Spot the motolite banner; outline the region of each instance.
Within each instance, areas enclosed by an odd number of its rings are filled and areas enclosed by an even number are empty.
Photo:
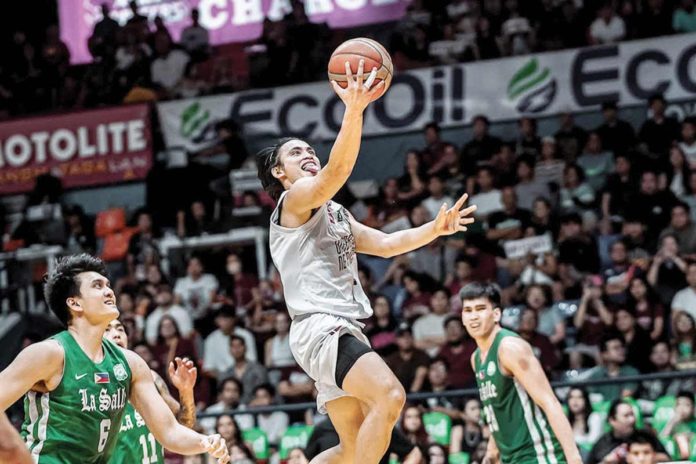
[[[280,20],[291,11],[290,0],[137,0],[139,14],[146,16],[152,21],[157,16],[162,17],[169,31],[175,39],[179,38],[182,30],[190,24],[190,12],[192,8],[199,8],[201,25],[209,30],[210,40],[213,45],[257,39],[261,34],[263,20],[267,17],[274,21]],[[95,24],[102,19],[100,8],[104,2],[112,6],[110,16],[121,24],[125,24],[132,15],[128,0],[58,0],[61,36],[71,51],[71,58],[74,63],[82,63],[92,61],[87,46],[87,40],[91,35]],[[318,23],[327,22],[332,28],[343,28],[396,20],[402,17],[411,0],[304,0],[305,10],[311,22]]]
[[[134,105],[105,109],[24,119],[0,123],[0,194],[25,192],[33,189],[35,177],[50,171],[58,174],[66,188],[93,186],[125,181],[144,179],[152,164],[152,147],[148,105]]]
[[[476,114],[485,114],[493,121],[516,119],[523,115],[542,116],[567,111],[596,110],[603,101],[616,101],[623,106],[641,104],[653,93],[662,92],[669,99],[678,101],[696,96],[696,33],[676,36],[580,49],[402,72],[396,71],[391,87],[384,97],[369,106],[365,114],[364,135],[374,135],[420,130],[426,122],[435,120],[444,128],[469,124]],[[212,125],[218,120],[231,117],[244,124],[246,132],[279,135],[296,135],[311,138],[333,138],[340,127],[343,105],[326,82],[251,91],[158,104],[158,112],[168,146],[179,146],[191,149],[200,148],[210,136]]]

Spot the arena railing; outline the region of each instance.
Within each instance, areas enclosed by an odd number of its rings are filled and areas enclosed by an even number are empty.
[[[638,383],[657,380],[690,379],[696,380],[696,369],[687,370],[617,377],[617,378],[557,381],[551,382],[552,388],[557,389],[572,387],[582,387],[617,384]],[[305,402],[259,407],[253,407],[210,413],[197,413],[197,419],[216,417],[223,415],[254,415],[270,413],[278,411],[286,412],[303,411],[316,408],[316,402]],[[457,398],[477,396],[479,393],[477,388],[469,388],[465,389],[451,390],[440,392],[430,392],[412,393],[407,395],[407,401],[412,402],[426,400],[430,398]]]

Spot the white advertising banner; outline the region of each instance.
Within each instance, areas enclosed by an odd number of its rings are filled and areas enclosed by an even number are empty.
[[[492,121],[515,119],[523,115],[542,116],[565,111],[594,110],[604,101],[615,101],[621,106],[643,103],[653,93],[663,93],[668,100],[688,99],[696,95],[696,33],[669,37],[479,62],[438,67],[396,73],[389,92],[366,110],[364,135],[375,135],[420,130],[428,121],[437,121],[443,128],[468,124],[476,114],[485,114]],[[157,106],[167,145],[192,149],[200,148],[211,135],[214,122],[231,117],[241,123],[247,133],[278,136],[293,135],[316,139],[329,139],[334,137],[340,126],[343,105],[326,82],[248,91],[162,103]]]

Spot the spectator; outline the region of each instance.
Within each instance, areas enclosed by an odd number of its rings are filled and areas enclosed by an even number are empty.
[[[536,311],[528,308],[521,311],[518,333],[521,337],[531,345],[532,350],[546,372],[552,372],[558,365],[561,361],[556,348],[547,336],[537,331],[538,321],[539,317]]]
[[[431,176],[428,181],[427,190],[428,190],[429,196],[423,200],[421,204],[428,211],[430,219],[434,219],[438,213],[443,204],[452,205],[454,204],[454,200],[451,196],[447,195],[444,188],[445,184],[444,179],[440,176],[436,174]]]
[[[673,338],[672,357],[677,370],[693,369],[696,365],[696,324],[693,317],[687,312],[680,311],[673,316]]]
[[[244,406],[240,404],[240,399],[243,392],[243,387],[239,380],[233,377],[229,377],[222,380],[219,389],[218,402],[205,409],[205,413],[217,413],[226,412],[238,409],[244,409]],[[246,430],[254,426],[254,417],[249,414],[240,414],[235,416],[236,422],[241,430]],[[216,422],[215,418],[210,417],[200,419],[199,424],[206,433],[214,433]]]
[[[450,365],[449,384],[452,388],[469,388],[474,384],[475,380],[473,371],[471,368],[471,356],[475,350],[476,346],[472,339],[465,334],[460,318],[456,315],[449,315],[444,322],[446,337],[446,342],[439,351],[436,357],[443,359]]]
[[[154,48],[156,56],[152,62],[151,67],[151,78],[153,83],[161,87],[165,96],[174,92],[184,76],[189,57],[184,51],[172,48],[171,38],[167,34],[161,33],[157,33],[154,38]]]
[[[210,53],[209,35],[207,30],[199,24],[199,12],[197,8],[193,8],[191,11],[191,24],[182,30],[180,40],[180,44],[189,54],[193,61],[202,61],[208,57]]]
[[[675,32],[680,33],[696,32],[696,12],[694,8],[694,0],[681,0],[680,5],[674,12],[673,15],[672,26]]]
[[[501,55],[501,48],[499,42],[495,36],[489,18],[481,16],[477,19],[476,26],[476,35],[474,51],[475,57],[480,60],[499,58]]]
[[[259,363],[250,359],[247,355],[247,346],[244,338],[236,335],[231,335],[229,349],[235,364],[221,375],[224,378],[230,376],[237,378],[242,383],[241,404],[248,404],[251,399],[256,387],[260,385],[268,382],[267,370]]]
[[[562,184],[563,180],[563,174],[565,163],[558,158],[557,147],[558,143],[554,137],[547,136],[542,138],[541,154],[540,159],[536,164],[534,170],[534,178],[539,182],[552,188],[556,188]]]
[[[685,118],[681,125],[681,141],[677,144],[685,156],[687,161],[687,166],[694,168],[696,168],[696,120],[693,118]]]
[[[388,356],[396,350],[396,336],[395,331],[397,327],[397,322],[391,310],[389,299],[386,296],[380,295],[375,298],[373,305],[374,316],[372,327],[368,330],[366,334],[369,338],[371,347],[382,357]]]
[[[569,266],[579,272],[596,273],[599,267],[599,258],[597,254],[597,246],[594,238],[587,233],[582,228],[582,219],[577,213],[570,213],[561,217],[561,226],[559,236],[559,263],[565,265]]]
[[[186,339],[192,335],[193,327],[191,317],[185,308],[175,303],[171,286],[167,283],[163,283],[158,286],[158,291],[155,297],[156,308],[148,315],[145,325],[145,336],[148,344],[155,345],[158,335],[158,330],[162,317],[167,315],[173,318],[182,334]]]
[[[577,160],[578,165],[584,170],[588,182],[594,191],[599,191],[604,187],[608,175],[613,171],[614,165],[613,155],[609,152],[603,150],[600,137],[596,132],[591,132],[588,137],[584,152]]]
[[[643,381],[641,387],[641,393],[640,397],[649,401],[654,401],[663,396],[668,395],[676,396],[679,391],[685,389],[693,389],[693,379],[654,379],[656,380]],[[650,361],[652,365],[652,372],[658,373],[673,372],[675,367],[671,359],[671,349],[669,343],[665,340],[659,340],[652,345],[650,357]]]
[[[542,235],[549,232],[555,239],[558,235],[559,229],[558,219],[553,212],[551,204],[547,199],[541,198],[537,198],[534,202],[532,208],[532,214],[530,227],[532,231],[532,235]]]
[[[541,140],[537,133],[537,123],[536,119],[529,117],[523,117],[518,120],[518,137],[516,143],[515,151],[518,156],[525,154],[529,155],[536,159],[539,155],[541,150]]]
[[[300,448],[294,448],[289,452],[287,464],[308,464],[308,461],[302,449]]]
[[[683,151],[680,146],[675,144],[670,148],[669,155],[669,164],[665,170],[665,172],[660,174],[660,189],[669,189],[675,196],[680,197],[684,195],[688,187],[687,183],[690,171],[690,167]]]
[[[513,187],[504,187],[501,192],[501,200],[503,204],[503,211],[492,213],[488,219],[488,229],[486,233],[487,239],[493,241],[499,240],[503,241],[521,238],[531,221],[531,215],[529,211],[519,208],[517,196]]]
[[[495,188],[494,189],[495,172],[492,167],[484,165],[478,168],[476,175],[476,181],[477,193],[471,196],[470,203],[477,205],[477,209],[475,213],[477,219],[486,220],[490,214],[503,210],[501,191]]]
[[[461,306],[461,302],[458,297],[459,290],[465,285],[474,281],[473,272],[473,259],[466,256],[459,256],[456,260],[454,273],[449,275],[445,283],[452,297],[451,298],[453,309],[459,309]]]
[[[425,196],[426,187],[425,182],[426,170],[423,164],[421,152],[411,148],[406,154],[405,167],[405,172],[398,180],[399,191],[398,196],[400,200],[405,202],[412,207],[419,203]]]
[[[679,247],[680,252],[684,254],[689,258],[696,257],[696,224],[690,220],[690,207],[686,204],[680,202],[671,207],[671,218],[669,226],[664,229],[660,235],[660,239],[669,235],[676,237]]]
[[[672,15],[664,0],[650,0],[647,1],[638,17],[636,30],[638,38],[657,37],[657,36],[670,35],[673,33],[672,22]]]
[[[406,297],[400,307],[402,316],[407,322],[411,323],[420,316],[428,313],[431,294],[423,289],[424,281],[423,276],[411,271],[407,271],[402,278],[403,286],[406,292]]]
[[[668,152],[673,142],[679,138],[680,128],[676,119],[665,115],[666,103],[664,98],[660,93],[649,97],[649,106],[651,113],[651,117],[644,122],[639,131],[639,138],[641,142],[646,144],[649,153],[656,159],[665,159]]]
[[[147,17],[139,13],[138,8],[138,2],[135,0],[131,0],[129,3],[129,7],[131,11],[131,16],[128,20],[126,24],[129,27],[143,28],[149,31],[148,21]]]
[[[532,30],[528,19],[520,14],[518,10],[518,4],[516,0],[506,2],[505,6],[508,11],[508,19],[504,21],[501,27],[502,36],[505,44],[505,49],[509,55],[524,55],[532,52]]]
[[[433,393],[442,393],[451,389],[449,378],[449,366],[445,360],[441,358],[437,358],[432,360],[428,368],[428,386],[427,390]],[[423,406],[430,411],[445,414],[453,420],[459,420],[461,416],[462,406],[459,400],[451,397],[441,396],[430,397],[423,401]]]
[[[489,129],[490,123],[487,117],[483,115],[475,115],[472,121],[472,139],[463,146],[460,159],[460,168],[462,172],[475,172],[480,165],[489,161],[495,153],[499,151],[501,143],[500,139],[489,134]]]
[[[289,424],[289,416],[284,412],[280,411],[276,411],[271,413],[262,413],[257,416],[258,427],[266,433],[270,446],[278,446]],[[275,389],[271,384],[266,383],[257,386],[254,390],[254,397],[250,404],[253,407],[267,407],[276,404],[275,398],[276,394]]]
[[[214,331],[205,339],[204,350],[205,356],[203,366],[204,371],[209,375],[213,377],[219,377],[220,374],[234,367],[234,359],[231,354],[229,349],[230,343],[230,336],[237,336],[243,338],[246,343],[246,358],[252,361],[258,360],[254,336],[247,330],[237,326],[237,317],[235,307],[223,304],[216,312],[214,322],[218,329]]]
[[[252,464],[254,457],[252,453],[244,442],[242,436],[242,431],[236,419],[238,416],[233,417],[227,414],[223,414],[217,418],[215,432],[221,436],[225,441],[231,458],[233,463],[237,464]],[[207,464],[213,464],[217,461],[211,458]]]
[[[67,237],[66,242],[67,251],[74,253],[79,253],[84,252],[92,254],[96,251],[96,239],[94,235],[94,225],[89,219],[80,205],[75,205],[70,208],[66,208],[64,213]]]
[[[576,345],[570,353],[570,359],[571,367],[575,368],[579,368],[581,364],[581,354],[587,354],[597,360],[599,354],[597,347],[601,339],[601,334],[609,327],[613,324],[613,315],[606,306],[602,298],[601,280],[598,276],[586,278],[583,286],[583,290],[578,309],[574,316],[573,323],[578,332]]]
[[[101,44],[111,44],[115,43],[117,34],[120,28],[120,27],[117,21],[110,17],[109,3],[102,3],[100,7],[102,18],[95,24],[92,36],[93,39],[97,39]]]
[[[611,152],[616,156],[620,154],[626,154],[626,148],[634,146],[636,137],[634,128],[628,122],[618,118],[617,102],[613,101],[602,102],[602,114],[604,122],[594,131],[599,135],[602,147]]]
[[[633,276],[641,274],[641,270],[630,263],[628,256],[628,248],[626,243],[621,240],[617,240],[610,245],[610,264],[603,270],[602,275],[604,286],[604,290],[609,301],[614,304],[624,304],[627,299],[630,281]]]
[[[538,198],[544,198],[550,201],[551,195],[546,180],[535,179],[535,163],[534,158],[527,156],[520,156],[516,162],[517,183],[515,186],[515,191],[519,207],[526,210],[532,210],[533,202]]]
[[[586,215],[592,215],[592,211],[595,204],[595,191],[586,181],[586,176],[584,171],[576,164],[567,164],[563,172],[563,183],[560,192],[560,196],[559,205],[562,212],[568,213],[577,211]]]
[[[565,160],[571,161],[576,159],[579,155],[581,151],[585,146],[587,138],[587,132],[582,128],[575,124],[574,117],[571,112],[565,112],[560,115],[561,120],[559,130],[555,133],[553,137],[545,137],[542,141],[543,144],[545,138],[549,143],[554,142],[554,148],[557,148],[559,157]],[[543,145],[542,147],[542,157],[543,155]]]
[[[586,373],[582,378],[587,380],[616,378],[627,376],[638,375],[639,371],[632,366],[626,365],[626,343],[623,337],[619,332],[605,332],[599,343],[601,361],[601,365],[597,366]],[[622,384],[612,384],[593,386],[589,388],[590,393],[600,393],[605,401],[613,401],[625,397],[631,396],[637,391],[638,385],[634,383],[626,383]]]
[[[461,418],[463,423],[452,426],[450,450],[451,455],[462,452],[472,455],[480,444],[484,441],[481,417],[482,408],[479,398],[473,397],[464,400],[464,406]]]
[[[158,245],[156,241],[158,235],[155,231],[151,214],[145,211],[140,211],[137,215],[137,232],[133,234],[129,242],[128,249],[127,260],[129,275],[138,281],[144,281],[146,278],[146,271],[147,265],[159,263],[160,258]]]
[[[445,343],[445,332],[444,323],[449,314],[450,300],[451,295],[449,291],[443,287],[434,291],[430,299],[430,308],[431,312],[420,317],[413,323],[412,330],[416,348],[423,350],[431,357],[435,355]]]
[[[445,464],[449,462],[446,448],[442,445],[437,443],[431,443],[427,449],[428,460],[428,464]]]
[[[583,456],[587,455],[589,451],[602,434],[604,427],[604,422],[600,413],[593,412],[588,393],[583,387],[571,387],[568,393],[566,402],[568,411],[568,420],[572,428],[576,443],[579,447]]]
[[[414,405],[407,405],[404,406],[401,420],[399,426],[400,430],[404,433],[411,444],[423,449],[425,449],[431,440],[426,431],[423,422],[421,409]]]
[[[636,368],[642,373],[648,373],[651,369],[650,360],[649,362],[651,341],[648,333],[641,328],[637,324],[635,311],[626,306],[619,306],[614,312],[614,328],[623,336],[626,346],[626,363]]]
[[[423,161],[427,173],[432,174],[430,171],[433,166],[437,164],[444,155],[445,142],[441,140],[441,130],[439,126],[436,122],[429,122],[424,127],[424,135],[426,146],[423,151]]]
[[[601,199],[601,210],[604,218],[609,218],[613,216],[626,216],[632,196],[635,194],[636,189],[635,180],[632,174],[632,165],[628,155],[619,153],[615,157],[614,172],[608,175]]]
[[[687,190],[681,199],[690,207],[691,215],[691,221],[696,223],[696,170],[693,171],[688,174],[688,188]]]
[[[564,340],[566,332],[565,323],[562,316],[556,306],[551,306],[551,289],[543,285],[534,284],[529,286],[525,289],[524,298],[527,308],[535,312],[538,318],[538,326],[534,330],[549,338],[549,341],[555,345],[559,344]]]
[[[626,453],[626,464],[648,464],[658,462],[655,448],[654,448],[651,434],[641,431],[635,431],[632,435],[628,443],[628,447]]]
[[[622,462],[627,450],[627,443],[636,430],[635,424],[636,420],[635,414],[632,406],[623,400],[617,399],[612,402],[608,416],[608,420],[611,430],[602,436],[593,447],[586,461],[586,464],[597,464],[605,462]],[[657,438],[653,434],[648,434],[655,450],[658,452],[657,458],[657,462],[669,461],[669,458],[664,448]]]
[[[180,304],[186,307],[194,321],[194,325],[204,335],[210,333],[210,329],[209,312],[212,305],[215,293],[218,288],[218,282],[214,275],[206,273],[201,258],[193,256],[188,260],[187,267],[187,276],[177,279],[174,290],[177,304]]]
[[[191,202],[189,212],[181,210],[177,212],[177,235],[181,238],[202,236],[214,233],[216,226],[209,214],[203,201],[199,200]]]
[[[666,235],[662,237],[660,247],[653,260],[647,275],[648,282],[655,288],[663,303],[667,305],[671,302],[671,307],[675,308],[675,302],[680,301],[675,298],[678,291],[685,286],[688,281],[685,277],[688,273],[687,264],[679,255],[679,246],[676,237],[672,235]]]
[[[672,207],[677,201],[671,191],[665,190],[658,190],[657,177],[656,172],[647,170],[642,173],[640,184],[639,191],[630,197],[629,203],[628,214],[641,220],[647,227],[647,236],[649,240],[655,240],[663,229],[668,225],[670,218],[670,212]]]
[[[290,322],[287,312],[278,312],[275,317],[274,325],[275,335],[267,340],[265,344],[265,366],[270,369],[275,368],[280,368],[294,366],[296,362],[291,352],[289,340],[289,334]]]
[[[626,26],[623,19],[614,12],[611,3],[606,2],[597,12],[597,17],[590,26],[588,35],[590,44],[594,45],[601,44],[615,43],[622,40],[626,35]]]
[[[664,330],[664,308],[655,292],[643,276],[635,276],[631,278],[629,286],[629,293],[627,301],[628,307],[632,308],[635,312],[638,326],[648,333],[654,342],[661,338]]]
[[[408,392],[413,393],[421,391],[428,372],[427,366],[431,363],[427,354],[421,350],[415,348],[414,343],[412,330],[406,323],[402,323],[398,328],[396,333],[397,337],[396,340],[398,351],[392,354],[385,359],[386,364],[390,367],[404,387]]]

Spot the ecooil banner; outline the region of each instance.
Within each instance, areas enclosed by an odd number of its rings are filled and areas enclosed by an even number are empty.
[[[148,17],[151,22],[158,16],[162,18],[175,39],[179,38],[182,30],[190,24],[191,8],[198,8],[200,15],[200,22],[208,31],[212,45],[253,40],[261,36],[263,20],[268,17],[275,22],[291,12],[291,0],[136,0],[140,14]],[[105,3],[110,6],[110,16],[123,25],[132,15],[129,5],[130,0],[59,0],[59,14],[62,38],[70,48],[72,61],[76,63],[88,62],[92,59],[87,47],[87,42],[97,22],[102,19],[101,5]],[[343,28],[396,20],[402,17],[411,0],[304,0],[305,10],[311,22],[317,23],[326,22],[330,27]]]
[[[385,96],[367,108],[365,119],[364,135],[372,135],[419,130],[427,121],[437,121],[443,127],[460,126],[469,122],[476,114],[485,114],[493,121],[516,119],[522,115],[543,116],[569,110],[574,111],[593,110],[604,101],[616,101],[623,106],[643,103],[653,93],[664,93],[667,99],[677,100],[691,98],[696,94],[696,33],[678,36],[495,60],[439,67],[396,73],[391,87]],[[327,82],[241,92],[236,94],[191,99],[159,104],[158,110],[167,144],[193,150],[201,147],[212,134],[211,129],[216,121],[231,117],[244,125],[246,132],[265,133],[278,136],[291,134],[311,138],[333,138],[340,127],[343,106]]]

